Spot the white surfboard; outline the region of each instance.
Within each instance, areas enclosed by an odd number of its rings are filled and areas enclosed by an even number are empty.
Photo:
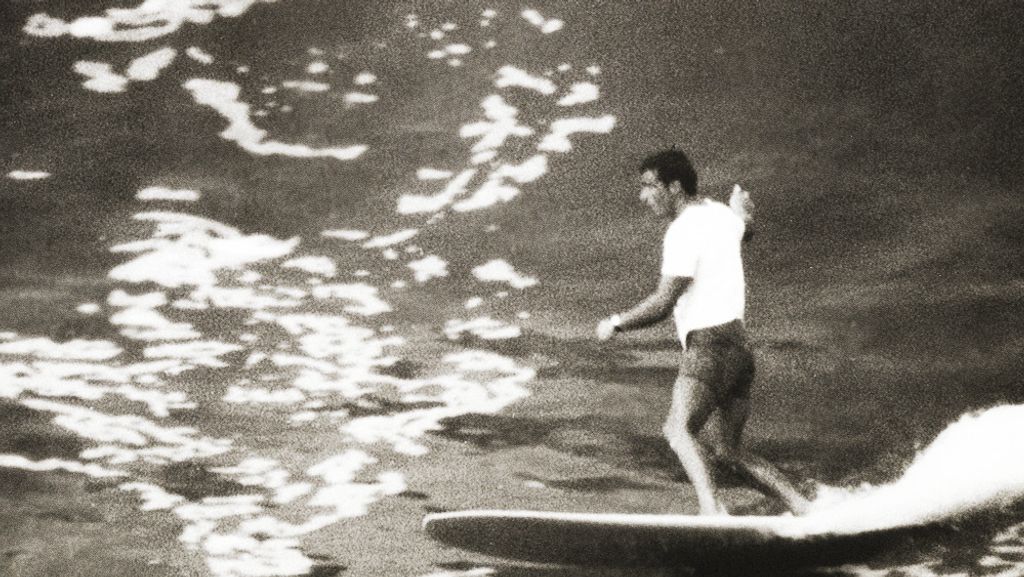
[[[497,557],[533,562],[569,565],[713,567],[718,568],[783,568],[838,565],[862,559],[891,544],[896,533],[907,529],[892,529],[851,534],[835,534],[811,529],[803,518],[790,516],[712,516],[572,513],[499,510],[474,510],[431,514],[424,518],[424,529],[433,538],[448,545]]]

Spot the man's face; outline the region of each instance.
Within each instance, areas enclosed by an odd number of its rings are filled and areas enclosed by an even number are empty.
[[[640,200],[649,206],[654,213],[660,217],[672,217],[674,210],[674,200],[672,192],[666,185],[659,180],[657,173],[653,170],[647,170],[640,175],[640,192],[639,196]]]

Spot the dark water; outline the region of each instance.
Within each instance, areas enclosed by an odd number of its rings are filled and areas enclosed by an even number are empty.
[[[692,153],[707,194],[722,198],[735,182],[750,190],[758,210],[758,234],[747,250],[748,324],[757,342],[760,375],[748,443],[806,484],[849,487],[893,481],[935,436],[965,412],[1022,400],[1021,176],[1023,11],[1017,2],[946,3],[690,2],[543,2],[529,5],[565,27],[546,35],[519,14],[527,6],[448,2],[341,2],[292,0],[254,4],[233,18],[198,7],[210,17],[138,43],[37,36],[21,30],[35,13],[70,21],[124,4],[9,1],[2,19],[3,163],[0,184],[0,324],[3,455],[102,466],[126,473],[115,478],[74,471],[46,472],[5,461],[0,569],[16,575],[427,575],[433,573],[519,575],[623,574],[504,565],[434,545],[418,532],[419,518],[429,510],[485,507],[686,513],[696,509],[688,483],[658,435],[673,374],[674,333],[668,325],[603,346],[590,339],[595,321],[638,300],[653,287],[661,229],[636,199],[635,166],[647,152],[674,144]],[[483,118],[481,100],[501,93],[534,135],[508,138],[497,160],[521,164],[557,118],[615,116],[613,131],[571,136],[572,151],[547,153],[546,173],[517,186],[519,195],[481,210],[399,214],[400,198],[440,193],[446,181],[417,179],[417,169],[480,170],[469,189],[480,187],[491,164],[470,162],[474,138],[460,137],[460,128]],[[1021,520],[1011,510],[883,552],[850,571],[863,575],[1012,574],[1021,568],[1017,543],[992,558],[993,537]],[[368,150],[355,160],[258,154],[221,135],[229,120],[182,86],[194,77],[233,83],[268,140],[324,149],[362,143]],[[167,46],[178,52],[155,79],[130,81],[121,93],[87,90],[75,62],[105,61],[123,76],[133,60]],[[162,237],[174,251],[135,280],[112,271],[144,254],[110,248],[156,237],[154,223],[133,216],[160,210],[187,232]],[[392,310],[379,314],[351,313],[352,299],[313,297],[318,285],[367,284]],[[189,325],[196,337],[144,337],[122,318],[126,310]],[[321,234],[343,228],[381,235],[416,229],[392,254]],[[558,83],[557,94],[494,86],[496,71],[508,64]],[[522,331],[516,338],[494,340],[452,331],[451,321],[482,316]],[[480,281],[472,269],[497,258],[539,282],[526,288]],[[737,513],[775,513],[774,506],[725,477],[728,501]],[[252,289],[259,297],[296,300],[289,306],[231,305],[212,297],[214,289]],[[181,499],[146,511],[128,482],[150,483]],[[199,191],[196,202],[139,201],[138,191],[155,186]],[[446,261],[448,275],[419,282],[406,265],[429,254]],[[577,81],[599,85],[599,99],[568,108],[554,104]],[[151,347],[172,342],[225,344],[214,355],[161,354]],[[114,343],[120,355],[101,359],[56,346],[78,340]],[[283,264],[299,256],[327,257],[337,269],[334,277]],[[213,282],[167,282],[165,273],[180,264],[187,273],[212,273]],[[126,306],[111,294],[163,294],[164,304]],[[282,394],[276,401],[228,401],[233,391],[255,389]],[[143,417],[161,427],[98,425],[98,416]],[[352,473],[310,472],[312,466],[345,454]],[[326,92],[301,92],[282,87],[286,79],[323,82]],[[332,328],[283,317],[289,313],[345,320]],[[232,469],[251,457],[274,461],[254,474]],[[139,396],[155,389],[172,405],[163,413]],[[465,55],[427,56],[453,42],[473,48]],[[244,524],[267,516],[292,526],[257,530]],[[284,251],[247,260],[238,256],[255,245]],[[486,354],[453,369],[445,354]],[[308,482],[307,493],[288,501],[281,488]],[[218,225],[243,240],[222,251]],[[363,104],[345,101],[351,92],[373,93],[379,100]],[[18,180],[13,171],[45,171],[47,178]],[[199,47],[214,60],[206,65],[185,52]],[[305,527],[317,514],[334,515],[322,528]],[[219,498],[240,511],[218,517]],[[205,310],[172,305],[190,300],[207,302]],[[353,79],[366,70],[376,79],[362,86]],[[228,439],[231,450],[202,452]],[[98,446],[129,453],[88,454]],[[36,348],[10,344],[50,338]],[[322,502],[301,502],[323,488]]]

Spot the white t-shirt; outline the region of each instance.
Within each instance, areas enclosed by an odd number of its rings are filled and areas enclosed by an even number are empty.
[[[677,332],[684,349],[687,334],[693,330],[719,325],[738,319],[743,320],[745,305],[745,284],[741,252],[741,244],[745,228],[744,221],[725,205],[711,200],[686,207],[669,226],[664,238],[661,274],[665,276],[688,277],[694,280],[676,303],[674,314]]]

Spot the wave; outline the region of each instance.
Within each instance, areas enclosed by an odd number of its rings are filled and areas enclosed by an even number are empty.
[[[1024,405],[1004,405],[965,414],[940,433],[929,446],[920,451],[902,475],[893,482],[878,486],[865,486],[853,489],[822,487],[808,514],[802,518],[801,530],[811,534],[851,534],[933,524],[959,519],[974,513],[1006,507],[1024,499]]]

